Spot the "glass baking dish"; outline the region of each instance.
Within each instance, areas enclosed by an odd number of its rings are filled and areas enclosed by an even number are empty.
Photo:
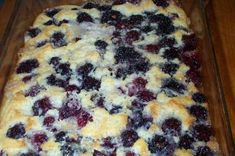
[[[200,89],[207,95],[209,106],[209,110],[211,121],[215,131],[215,134],[219,143],[221,154],[225,156],[230,156],[235,155],[234,150],[234,144],[233,140],[227,113],[226,106],[221,85],[220,78],[217,67],[215,56],[212,45],[206,21],[205,10],[205,1],[201,0],[181,0],[180,3],[191,20],[191,26],[192,28],[200,39],[200,47],[202,62],[202,73],[203,88]],[[82,0],[42,0],[38,1],[34,0],[16,0],[15,6],[10,19],[5,33],[7,37],[2,41],[4,47],[1,47],[0,60],[0,74],[1,72],[0,81],[0,96],[2,96],[5,83],[6,83],[9,76],[13,71],[17,58],[17,53],[23,45],[24,33],[33,22],[37,15],[42,12],[43,9],[59,5],[70,4],[81,4]]]

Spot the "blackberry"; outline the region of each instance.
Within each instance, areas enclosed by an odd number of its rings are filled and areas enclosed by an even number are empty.
[[[166,62],[168,63],[163,64],[161,68],[163,72],[169,74],[170,75],[174,75],[178,69],[179,67],[179,65],[175,63],[170,62]]]
[[[121,136],[122,142],[124,147],[130,147],[137,141],[139,137],[137,133],[133,130],[126,130],[122,132]]]
[[[50,37],[50,41],[52,44],[53,48],[57,48],[62,47],[67,45],[67,42],[66,42],[64,33],[60,32],[57,32],[53,33],[54,34]]]
[[[34,69],[39,67],[39,63],[37,59],[29,59],[27,60],[26,60],[20,63],[16,70],[17,75],[18,74],[23,73],[29,73],[33,71]]]
[[[181,121],[177,120],[179,119],[173,118],[169,118],[167,119],[163,122],[161,127],[162,129],[165,134],[169,134],[175,136],[177,136],[181,134]]]
[[[183,94],[184,92],[185,89],[186,91],[186,87],[175,79],[173,78],[169,78],[165,79],[162,83],[161,89],[169,96],[176,96],[176,93]]]
[[[48,97],[45,97],[45,98],[38,100],[34,103],[33,107],[32,108],[34,117],[35,116],[40,116],[45,115],[45,114],[48,110],[52,108],[52,105]]]
[[[93,22],[93,18],[87,13],[84,12],[80,13],[77,17],[77,21],[78,23],[87,22]]]
[[[24,124],[20,123],[18,123],[8,129],[6,135],[6,136],[10,138],[15,139],[23,138],[25,134],[26,133]]]
[[[207,120],[208,114],[208,112],[206,108],[202,106],[198,105],[194,105],[189,108],[190,114],[191,114],[196,117],[198,121],[203,121]]]
[[[106,23],[111,25],[115,25],[118,21],[120,21],[123,15],[118,11],[112,10],[107,10],[109,11],[105,11],[102,16],[101,19],[101,23]]]

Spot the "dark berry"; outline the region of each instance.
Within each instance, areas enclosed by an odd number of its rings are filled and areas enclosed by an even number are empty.
[[[154,30],[153,29],[151,26],[145,26],[140,29],[145,33],[148,33]]]
[[[56,66],[60,64],[61,58],[59,57],[52,57],[49,62],[49,64],[53,64],[51,65]]]
[[[170,144],[167,139],[166,137],[158,135],[155,135],[151,141],[149,142],[148,147],[151,153],[158,153],[156,152],[161,151],[167,148]]]
[[[64,141],[66,136],[66,132],[62,131],[61,131],[55,134],[55,140],[56,142],[60,142]]]
[[[62,75],[62,76],[65,75],[68,77],[70,77],[72,73],[72,70],[70,68],[70,64],[66,63],[61,63],[63,64],[59,64],[58,67],[55,68],[57,74],[58,73]]]
[[[94,150],[93,155],[94,156],[107,156],[107,155],[97,150]]]
[[[63,156],[73,156],[75,151],[72,146],[71,144],[63,144],[65,145],[61,146],[60,150]]]
[[[115,114],[119,113],[122,109],[122,106],[114,106],[116,105],[112,106],[111,110],[108,112],[111,114]]]
[[[112,6],[110,5],[102,5],[98,7],[98,10],[101,11],[106,11],[111,10]]]
[[[176,80],[177,79],[171,78],[167,78],[169,79],[165,79],[162,83],[162,87],[161,87],[164,92],[169,96],[176,96],[176,93],[183,94],[186,89],[184,85]]]
[[[67,92],[71,92],[76,91],[78,94],[80,91],[80,90],[78,86],[74,85],[69,85],[65,87],[65,91]]]
[[[36,46],[38,48],[43,46],[48,42],[45,40],[38,42]]]
[[[196,69],[196,70],[200,68],[201,66],[200,55],[198,51],[190,51],[188,52],[180,53],[180,57],[181,61],[185,63],[187,65],[192,69]]]
[[[45,13],[47,16],[52,18],[53,16],[57,14],[60,10],[61,9],[54,8],[50,8],[52,9],[47,9],[45,12]]]
[[[115,25],[118,21],[120,21],[123,15],[118,11],[113,10],[109,10],[105,12],[104,12],[101,18],[101,23],[106,23],[111,25]]]
[[[179,65],[175,63],[170,62],[166,62],[168,63],[163,64],[161,68],[163,72],[169,74],[170,75],[174,75],[178,69],[179,67]]]
[[[120,5],[126,3],[126,0],[114,0],[113,5]]]
[[[48,140],[48,138],[46,134],[42,132],[38,133],[37,133],[32,136],[31,140],[33,145],[36,147],[37,151],[41,151],[41,147],[40,146]]]
[[[84,12],[80,13],[77,17],[77,21],[78,23],[87,22],[93,22],[93,21],[92,17],[87,13]]]
[[[187,80],[187,82],[192,82],[197,86],[201,86],[202,85],[202,81],[201,76],[199,72],[199,71],[191,69],[190,70],[186,72]]]
[[[46,97],[42,99],[36,101],[32,107],[33,113],[34,116],[38,116],[45,115],[45,114],[48,110],[52,108],[52,105],[48,97]]]
[[[39,67],[39,63],[37,59],[28,59],[30,60],[26,60],[20,63],[16,70],[17,74],[24,73],[29,73],[33,71],[34,69]]]
[[[144,90],[137,93],[138,100],[139,99],[144,102],[148,102],[153,100],[157,98],[155,97],[154,93],[151,92],[147,90]]]
[[[36,37],[41,31],[39,28],[31,28],[27,31],[27,35],[28,35],[32,38]]]
[[[78,115],[77,118],[77,122],[78,126],[82,128],[82,127],[87,126],[85,125],[89,122],[87,121],[93,121],[92,116],[87,112],[83,110],[81,110]]]
[[[177,50],[174,48],[169,48],[171,49],[166,49],[163,53],[162,57],[168,60],[172,60],[178,58],[179,56],[178,50]]]
[[[195,93],[192,95],[192,98],[195,102],[200,103],[205,103],[206,102],[206,98],[205,95],[199,92]]]
[[[197,124],[199,125],[195,125],[193,128],[193,136],[200,141],[204,141],[206,142],[210,140],[210,137],[214,134],[212,134],[213,132],[211,127],[207,125],[201,124]]]
[[[173,118],[169,118],[167,119],[163,122],[161,127],[163,131],[165,134],[169,134],[175,136],[176,136],[180,135],[181,131],[181,121],[177,120],[179,119]]]
[[[132,25],[139,25],[143,22],[144,18],[142,15],[133,15],[129,17],[129,23]]]
[[[22,78],[22,80],[25,84],[26,83],[31,80],[34,76],[35,75],[28,75],[30,76],[26,76]]]
[[[137,141],[139,137],[137,133],[133,130],[124,130],[126,131],[122,132],[121,136],[122,142],[124,147],[130,147]]]
[[[89,76],[85,77],[84,77],[82,85],[82,89],[85,89],[86,91],[93,90],[99,90],[101,83],[101,81]]]
[[[133,152],[129,152],[131,151],[127,152],[125,156],[135,156],[137,155]]]
[[[44,125],[48,127],[51,127],[55,121],[55,118],[52,116],[47,116],[49,117],[45,117],[43,122],[43,126]]]
[[[32,151],[28,151],[30,152],[20,154],[20,156],[41,156],[37,153]]]
[[[138,31],[134,30],[132,30],[128,32],[127,31],[125,39],[128,44],[132,44],[132,42],[139,40],[140,35]]]
[[[50,37],[50,41],[52,44],[53,48],[57,48],[60,47],[68,45],[67,44],[67,43],[65,39],[65,35],[61,32],[56,32]]]
[[[146,45],[145,49],[147,50],[145,51],[152,53],[156,53],[157,54],[159,52],[160,48],[158,45],[154,44],[150,44]]]
[[[114,148],[115,144],[114,142],[113,144],[113,141],[111,137],[108,137],[103,139],[103,143],[102,146],[106,148],[110,148],[110,149]]]
[[[114,56],[117,63],[122,63],[126,62],[130,63],[134,63],[138,62],[140,57],[141,57],[141,54],[140,54],[133,49],[134,48],[126,47],[119,47],[116,52],[115,56]]]
[[[49,26],[50,25],[54,25],[52,24],[56,25],[55,21],[53,20],[48,20],[48,21],[44,23],[44,25]]]
[[[115,26],[116,26],[117,29],[127,29],[131,28],[131,26],[128,20],[127,19],[123,19],[123,20],[118,21]]]
[[[214,152],[207,146],[200,146],[197,148],[196,155],[197,156],[214,156]]]
[[[140,91],[144,90],[147,83],[147,80],[146,80],[141,77],[136,78],[134,81],[133,79],[132,85],[131,83],[128,87],[128,95],[131,96],[135,95]]]
[[[91,63],[87,63],[83,65],[78,68],[77,71],[78,75],[80,76],[80,75],[84,77],[87,76],[88,76],[88,75],[94,68],[94,67]]]
[[[133,109],[142,110],[143,110],[143,109],[145,105],[142,101],[137,100],[133,100],[132,103],[132,105],[131,105]]]
[[[32,86],[25,92],[25,96],[28,97],[29,96],[34,97],[38,95],[43,88],[44,87],[42,87],[37,84],[37,85]]]
[[[65,19],[62,20],[57,23],[57,26],[61,26],[63,24],[69,23],[69,20]]]
[[[142,1],[140,0],[127,0],[127,2],[134,4],[138,4]]]
[[[98,6],[99,5],[91,2],[86,3],[83,7],[84,9],[88,9],[97,8]]]
[[[158,43],[160,47],[173,47],[174,44],[176,44],[176,40],[174,38],[164,37],[158,42],[160,43]]]
[[[47,82],[49,85],[56,86],[64,88],[67,86],[68,82],[66,81],[55,77],[55,75],[51,74],[53,75],[48,76],[47,78]]]
[[[104,51],[108,45],[105,41],[101,40],[97,40],[95,43],[96,48],[101,51]]]
[[[18,123],[8,129],[6,135],[6,136],[10,138],[15,139],[23,138],[26,132],[25,129],[24,124],[20,123]]]
[[[150,122],[152,122],[152,118],[146,117],[144,116],[141,110],[136,110],[138,111],[134,111],[133,116],[134,117],[129,117],[128,120],[128,126],[131,128],[138,129],[136,128],[143,127],[147,127]]]
[[[208,112],[206,108],[202,106],[198,105],[194,105],[192,106],[191,106],[189,110],[190,112],[190,114],[194,115],[197,119],[197,120],[201,121],[202,119],[202,121],[207,120],[208,114]]]
[[[79,114],[81,110],[81,106],[78,100],[73,98],[69,98],[63,105],[59,110],[59,115],[60,119],[65,119],[71,117],[73,117],[79,115]]]
[[[181,135],[179,142],[179,147],[181,148],[188,149],[192,148],[192,143],[193,145],[194,139],[192,137],[187,134],[186,134],[182,136]]]
[[[162,14],[159,14],[155,15],[150,16],[150,18],[149,19],[151,23],[157,23],[158,25],[158,27],[156,31],[157,31],[157,34],[169,34],[173,32],[174,32],[175,28],[174,28],[172,20],[168,17]]]
[[[184,53],[186,51],[191,51],[196,49],[197,48],[197,44],[198,40],[195,34],[191,34],[189,35],[183,35],[182,37],[182,41],[184,45],[183,44],[183,49]]]
[[[153,0],[153,2],[157,5],[155,6],[160,6],[164,8],[168,7],[169,5],[168,1],[167,3],[168,0]]]

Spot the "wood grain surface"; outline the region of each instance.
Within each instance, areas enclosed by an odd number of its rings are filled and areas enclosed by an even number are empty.
[[[227,106],[228,114],[233,134],[233,138],[235,141],[235,0],[211,0],[207,5],[206,10],[210,32],[214,49],[216,56],[217,65],[219,69],[219,73],[222,81],[223,92],[224,92]],[[2,49],[3,45],[9,42],[13,42],[19,38],[23,36],[22,31],[21,32],[16,29],[16,31],[18,38],[11,39],[11,41],[5,39],[7,38],[6,34],[12,26],[14,26],[11,20],[15,18],[12,15],[15,7],[17,7],[16,0],[6,0],[4,4],[0,8],[0,44],[0,63],[2,63],[3,71],[8,69],[9,64],[2,59],[4,52],[6,49]],[[26,19],[28,18],[33,19],[35,18],[30,18],[31,16],[35,17],[42,11],[40,9],[36,9],[35,11],[30,14],[24,14],[26,15],[19,20],[25,20],[20,27],[23,27],[31,25],[32,21]],[[5,79],[4,75],[0,75],[0,89],[4,85]],[[59,4],[66,4],[67,0],[53,0],[53,2],[57,2]],[[28,0],[26,8],[32,7],[32,0]],[[8,49],[13,51],[23,45],[17,45]],[[43,8],[44,4],[37,0],[39,8]],[[3,59],[12,59],[12,55],[7,58]],[[71,0],[68,2],[73,3],[73,0]],[[52,6],[52,1],[47,2],[51,2]]]

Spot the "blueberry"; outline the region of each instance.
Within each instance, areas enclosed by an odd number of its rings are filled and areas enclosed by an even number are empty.
[[[97,150],[94,150],[93,155],[94,156],[107,156],[107,155]]]
[[[163,122],[161,127],[164,133],[167,134],[171,135],[176,136],[180,135],[181,131],[181,121],[177,120],[179,119],[173,118],[169,118],[167,119]]]
[[[115,114],[119,113],[122,109],[122,106],[113,106],[109,112],[111,114]]]
[[[57,14],[60,10],[61,9],[54,8],[50,8],[52,9],[47,9],[45,12],[45,13],[47,16],[52,18],[53,16]]]
[[[195,105],[191,106],[189,110],[191,112],[189,113],[196,117],[198,121],[203,121],[207,120],[208,114],[208,112],[206,108],[202,106],[198,105]]]
[[[50,39],[50,41],[52,44],[53,48],[57,48],[60,47],[68,45],[67,44],[66,40],[65,39],[65,35],[61,32],[57,32],[53,33],[53,34]]]
[[[61,146],[60,150],[63,156],[73,156],[75,151],[72,146],[71,144],[63,144],[65,145]]]
[[[214,156],[214,152],[207,146],[200,146],[197,148],[196,155],[197,156]]]
[[[88,91],[91,90],[99,90],[101,83],[101,81],[89,76],[85,77],[84,78],[82,84],[82,89],[84,89]]]
[[[176,93],[183,94],[186,89],[184,85],[176,80],[177,79],[172,78],[168,78],[166,79],[162,82],[162,84],[161,89],[169,96],[176,96]]]
[[[202,79],[199,71],[195,70],[191,68],[191,69],[186,72],[187,82],[192,82],[197,86],[201,86],[202,84]]]
[[[26,132],[25,129],[24,124],[20,123],[18,123],[8,129],[6,135],[6,136],[10,138],[15,139],[23,138]]]
[[[48,25],[54,25],[52,24],[56,25],[56,24],[55,20],[49,20],[42,25],[50,26]]]
[[[134,63],[138,62],[140,57],[141,57],[141,54],[140,54],[133,49],[134,48],[126,47],[119,47],[116,51],[116,53],[114,57],[116,61],[116,63],[122,63],[126,62],[130,63]]]
[[[39,28],[31,28],[27,31],[27,35],[28,35],[32,38],[36,37],[41,31]]]
[[[59,67],[56,67],[55,71],[56,69],[56,73],[58,73],[62,75],[62,76],[65,75],[68,77],[70,77],[72,73],[72,70],[70,68],[70,64],[66,63],[62,63],[57,66]]]
[[[153,53],[157,54],[159,51],[160,47],[158,45],[154,44],[148,44],[148,46],[147,44],[145,48],[147,52]]]
[[[139,99],[144,102],[148,102],[153,100],[157,98],[155,97],[154,93],[151,92],[147,90],[144,90],[137,93],[138,100]]]
[[[87,13],[84,12],[80,13],[77,17],[77,21],[78,23],[87,22],[93,22],[93,21],[92,17]]]
[[[39,63],[37,59],[30,59],[26,60],[20,63],[16,70],[17,74],[24,73],[29,73],[33,71],[34,69],[39,67]]]
[[[143,22],[144,18],[142,15],[131,15],[129,18],[129,23],[132,25],[139,25]]]
[[[88,9],[97,8],[98,6],[99,5],[91,2],[86,3],[83,7],[84,9]]]
[[[122,132],[121,136],[122,142],[124,147],[130,147],[137,141],[139,137],[137,133],[133,130],[126,130]]]
[[[200,141],[204,141],[206,142],[210,140],[210,138],[213,134],[212,128],[210,126],[203,124],[197,124],[199,125],[195,125],[193,128],[193,136]]]
[[[49,127],[51,127],[55,121],[55,118],[52,116],[47,116],[49,117],[45,117],[43,121],[43,125]]]
[[[163,64],[161,68],[163,72],[169,74],[170,75],[174,75],[178,69],[179,67],[179,65],[175,63],[170,62],[166,62],[168,63]]]
[[[66,132],[62,131],[61,131],[55,134],[55,140],[56,142],[60,142],[64,141],[66,136]]]
[[[118,21],[120,21],[123,15],[118,11],[112,10],[107,10],[109,11],[105,11],[102,16],[101,19],[101,23],[106,23],[111,25],[115,25]]]
[[[69,98],[63,105],[60,109],[59,107],[59,118],[61,119],[65,119],[71,117],[78,116],[81,110],[81,106],[78,100],[71,98]]]
[[[205,103],[206,102],[206,98],[205,95],[199,92],[197,92],[193,94],[192,97],[193,100],[198,103]]]
[[[108,45],[107,42],[106,42],[102,40],[98,40],[94,43],[96,47],[96,48],[101,51],[104,51]]]
[[[148,144],[148,147],[151,153],[156,153],[163,150],[167,148],[170,144],[167,138],[163,136],[159,135],[155,135],[152,139]]]
[[[192,145],[195,140],[192,138],[194,137],[192,137],[187,134],[186,134],[182,136],[181,135],[179,142],[179,147],[181,148],[188,149],[192,148]]]
[[[48,42],[45,40],[38,42],[36,46],[38,48],[43,46]]]
[[[47,83],[52,86],[56,86],[64,88],[68,85],[68,82],[62,79],[58,78],[56,78],[56,76],[52,74],[53,75],[48,76],[47,79]]]
[[[148,33],[154,30],[153,29],[151,26],[143,26],[145,27],[141,27],[141,29],[144,33]]]
[[[77,71],[78,75],[80,76],[80,75],[84,77],[87,76],[88,76],[88,75],[94,68],[94,67],[91,63],[87,63],[83,65],[78,68]]]
[[[39,154],[32,151],[28,151],[30,152],[20,154],[20,156],[41,156]]]
[[[61,58],[59,57],[52,57],[49,62],[49,64],[53,64],[51,65],[56,66],[60,64]]]
[[[32,108],[33,112],[33,115],[36,116],[40,116],[45,115],[45,114],[48,110],[52,108],[52,105],[48,97],[45,97],[45,98],[35,101],[35,102]]]
[[[160,6],[164,8],[168,7],[169,5],[168,1],[167,3],[168,0],[153,0],[153,1],[156,6]]]
[[[35,97],[36,96],[40,93],[43,88],[44,90],[44,88],[38,85],[33,85],[35,86],[31,86],[25,93],[25,97],[32,96],[30,97]]]
[[[139,32],[135,30],[132,30],[128,32],[127,31],[125,39],[128,44],[132,44],[132,42],[139,40],[140,36]]]
[[[114,142],[113,144],[113,141],[111,137],[108,137],[103,139],[103,143],[102,146],[106,148],[110,148],[110,149],[114,148],[115,144]]]
[[[152,119],[150,118],[145,117],[142,112],[141,110],[136,110],[138,111],[134,111],[133,116],[134,117],[129,117],[128,120],[128,126],[131,128],[138,129],[136,128],[143,127],[147,127],[150,121],[151,123],[152,121]]]
[[[112,6],[110,5],[102,5],[98,7],[98,10],[101,11],[107,11],[112,9]]]
[[[83,110],[80,110],[79,114],[77,116],[77,123],[80,128],[84,127],[84,125],[85,127],[88,122],[89,121],[93,121],[92,116],[87,112]]]
[[[177,49],[173,48],[169,48],[171,49],[166,49],[163,54],[162,57],[168,60],[172,60],[178,58],[179,57],[179,53]]]
[[[162,47],[173,47],[174,44],[176,44],[176,40],[173,38],[167,37],[163,37],[159,42],[159,46]]]
[[[37,151],[41,151],[41,147],[40,146],[47,141],[48,141],[48,137],[44,132],[40,132],[35,134],[34,134],[31,139],[33,145],[36,147]]]

